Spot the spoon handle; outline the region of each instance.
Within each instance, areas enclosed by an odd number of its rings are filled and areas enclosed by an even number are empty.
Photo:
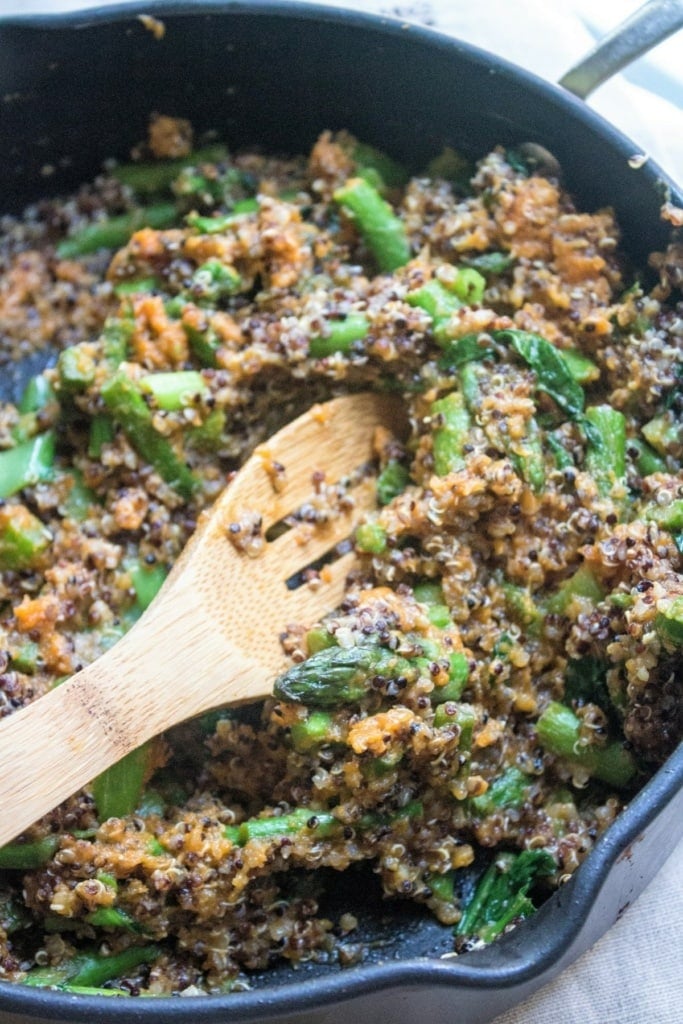
[[[600,41],[594,49],[561,77],[558,83],[581,99],[587,98],[597,87],[672,34],[683,27],[683,0],[649,0]]]

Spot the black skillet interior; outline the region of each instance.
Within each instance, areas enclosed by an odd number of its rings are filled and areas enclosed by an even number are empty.
[[[0,24],[0,172],[2,212],[15,211],[40,196],[64,192],[93,177],[107,157],[127,158],[131,147],[144,137],[148,116],[153,110],[190,118],[197,132],[215,131],[233,148],[255,146],[291,153],[306,151],[323,128],[346,128],[418,170],[447,143],[477,158],[497,144],[541,143],[560,160],[565,181],[584,207],[615,206],[622,228],[623,245],[635,265],[645,265],[648,253],[666,246],[669,233],[659,214],[663,198],[682,203],[673,185],[655,166],[631,167],[634,145],[589,111],[583,103],[488,54],[429,31],[370,16],[307,4],[255,3],[166,3],[103,8],[53,19],[21,19]],[[441,959],[452,947],[451,933],[414,907],[383,904],[369,873],[335,878],[329,899],[356,912],[372,952],[368,965],[344,971],[329,967],[277,968],[254,981],[254,991],[192,1001],[191,1014],[199,1021],[340,1021],[412,1020],[426,1009],[434,1021],[485,1022],[534,990],[598,938],[652,877],[683,832],[683,748],[633,802],[572,882],[547,902],[537,916],[488,949],[456,959]],[[187,1020],[187,1000],[103,1000],[0,986],[0,1017],[4,1023],[53,1020],[177,1022]],[[165,25],[162,39],[136,15],[152,14]],[[11,378],[4,373],[0,393],[9,394]],[[34,365],[22,367],[20,376],[35,372]]]

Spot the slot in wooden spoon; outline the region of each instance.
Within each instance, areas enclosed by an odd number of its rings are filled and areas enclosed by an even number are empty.
[[[217,706],[257,699],[271,693],[273,679],[285,662],[279,637],[290,623],[314,621],[338,606],[354,556],[352,551],[329,563],[314,584],[291,589],[291,578],[350,536],[362,513],[375,505],[375,482],[362,472],[371,460],[374,429],[381,425],[401,430],[400,404],[392,397],[362,394],[338,398],[310,410],[258,448],[209,511],[202,514],[195,532],[158,595],[137,624],[105,655],[38,700],[0,722],[0,767],[1,789],[0,846],[8,841],[129,752],[176,723]],[[271,529],[315,496],[315,477],[327,486],[347,479],[355,473],[360,483],[350,491],[354,500],[323,523],[309,528]]]

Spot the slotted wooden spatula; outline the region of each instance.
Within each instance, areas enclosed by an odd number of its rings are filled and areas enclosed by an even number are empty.
[[[303,535],[301,529],[270,529],[314,496],[314,475],[328,485],[349,477],[371,458],[374,429],[381,424],[396,429],[401,423],[400,405],[392,398],[360,393],[339,398],[315,407],[283,429],[254,453],[210,510],[204,513],[194,534],[154,602],[132,629],[105,655],[32,704],[0,722],[0,845],[4,844],[133,749],[174,724],[213,707],[263,697],[271,692],[273,680],[285,661],[279,637],[289,623],[314,621],[339,604],[353,556],[352,551],[327,565],[314,586],[288,587],[287,581],[350,535],[363,512],[375,504],[374,483],[367,478],[351,491],[354,505]],[[247,536],[251,527],[257,530],[256,544]]]

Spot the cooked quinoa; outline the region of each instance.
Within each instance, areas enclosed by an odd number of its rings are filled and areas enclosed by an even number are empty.
[[[124,994],[210,993],[249,986],[252,975],[281,959],[348,965],[365,955],[351,912],[326,917],[317,879],[366,861],[387,900],[414,900],[438,918],[459,953],[514,925],[575,871],[633,794],[674,749],[683,731],[683,317],[681,248],[656,255],[641,281],[624,265],[613,211],[581,212],[561,185],[499,148],[472,167],[449,151],[414,179],[346,133],[322,133],[309,156],[287,159],[194,148],[190,124],[157,117],[132,169],[113,164],[74,196],[43,201],[4,223],[0,245],[0,341],[5,379],[19,358],[48,361],[27,389],[0,404],[0,715],[10,715],[110,648],[143,611],[207,508],[257,444],[307,407],[349,390],[389,390],[405,398],[409,436],[376,431],[378,505],[352,538],[358,554],[343,603],[321,622],[282,623],[283,673],[265,704],[208,714],[176,728],[47,815],[0,853],[0,979],[31,984],[112,988]],[[503,922],[475,918],[468,877],[510,877],[530,863],[515,911]],[[324,467],[310,467],[317,497],[297,515],[311,529],[344,494],[326,486]],[[49,453],[47,465],[10,485],[9,461],[39,442]],[[120,244],[78,244],[90,232],[131,214],[131,236]],[[361,189],[385,218],[382,238],[344,196]],[[126,412],[131,393],[140,399],[147,446]],[[152,226],[143,206],[171,207],[169,223]],[[95,975],[81,969],[88,955],[115,967]],[[174,173],[148,184],[168,157]],[[395,252],[381,249],[388,231]]]

